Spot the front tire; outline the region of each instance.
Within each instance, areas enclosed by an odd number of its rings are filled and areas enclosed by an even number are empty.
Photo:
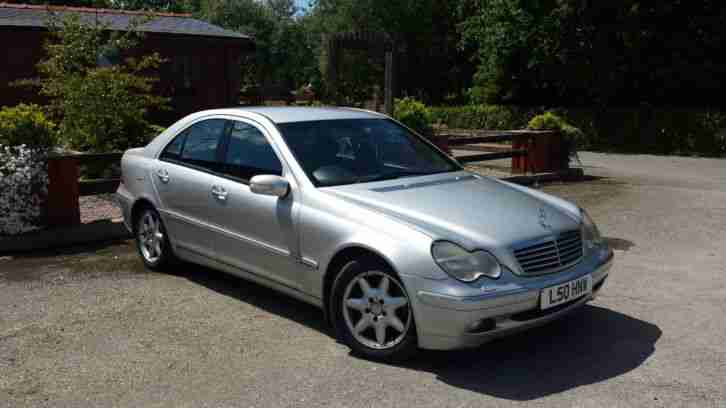
[[[141,211],[136,220],[135,233],[137,248],[142,260],[147,268],[157,271],[162,270],[170,265],[175,260],[163,222],[158,212],[154,209],[150,207],[145,207]]]
[[[402,361],[412,356],[417,350],[416,327],[409,297],[401,281],[386,263],[371,257],[349,262],[341,270],[334,284],[330,310],[339,339],[346,344],[357,354],[369,359],[387,361]]]

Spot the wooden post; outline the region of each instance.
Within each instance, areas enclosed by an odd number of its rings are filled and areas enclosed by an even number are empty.
[[[391,48],[390,50],[386,50],[385,57],[385,67],[384,100],[384,110],[387,115],[392,116],[394,115],[394,76],[395,70],[394,63],[395,59],[394,57],[395,49]]]
[[[71,156],[50,156],[48,159],[48,175],[49,179],[48,190],[48,194],[46,202],[46,210],[47,222],[49,226],[63,226],[76,225],[80,224],[79,195],[79,172],[78,159]]]
[[[332,103],[337,105],[339,102],[337,88],[339,60],[338,54],[338,45],[334,38],[330,38],[328,42],[327,74],[327,97]]]

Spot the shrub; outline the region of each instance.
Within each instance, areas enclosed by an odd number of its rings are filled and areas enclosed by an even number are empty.
[[[41,224],[43,202],[47,194],[48,177],[47,172],[47,150],[43,148],[34,148],[21,144],[13,146],[0,145],[0,235],[11,235],[38,229]]]
[[[477,105],[472,105],[452,107],[434,107],[430,108],[433,122],[443,124],[451,128],[509,130],[522,128],[527,125],[528,110],[520,108],[500,105],[489,105],[479,104]]]
[[[20,104],[14,107],[3,107],[0,111],[0,145],[11,147],[12,146],[24,145],[33,149],[46,149],[55,145],[55,124],[46,118],[46,116],[38,105],[32,105]]]
[[[528,123],[527,128],[533,130],[556,130],[560,132],[571,141],[581,145],[584,136],[583,132],[578,128],[570,124],[562,117],[550,111],[548,111],[535,116]]]
[[[410,128],[423,135],[428,135],[430,132],[432,120],[431,112],[429,110],[423,103],[413,98],[408,97],[395,100],[394,115],[395,118]]]

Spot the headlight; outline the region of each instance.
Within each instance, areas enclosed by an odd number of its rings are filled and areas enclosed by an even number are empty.
[[[470,252],[456,244],[445,241],[437,241],[432,246],[432,255],[435,261],[446,273],[459,280],[465,282],[472,282],[483,276],[496,279],[501,275],[501,266],[494,256],[485,251],[479,250]]]
[[[583,238],[587,247],[591,249],[597,246],[602,245],[604,241],[596,225],[590,217],[585,210],[581,209],[582,219]]]

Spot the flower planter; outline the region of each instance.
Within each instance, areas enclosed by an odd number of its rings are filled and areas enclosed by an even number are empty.
[[[524,131],[513,136],[512,145],[512,149],[527,149],[527,155],[519,157],[512,157],[512,174],[520,174],[530,172],[534,173],[551,172],[566,170],[569,166],[569,153],[565,145],[565,140],[563,136],[560,132],[552,131]]]

